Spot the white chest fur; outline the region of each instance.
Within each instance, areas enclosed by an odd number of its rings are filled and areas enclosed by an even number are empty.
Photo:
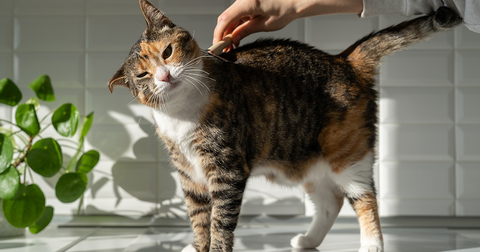
[[[187,174],[197,183],[202,184],[207,184],[205,172],[201,165],[200,157],[195,150],[193,145],[195,129],[197,128],[199,124],[200,112],[207,99],[205,94],[202,95],[196,90],[191,94],[187,88],[182,90],[184,92],[177,92],[169,101],[166,109],[153,109],[153,117],[160,133],[167,137],[177,145],[180,151],[184,156],[186,160],[195,169]]]

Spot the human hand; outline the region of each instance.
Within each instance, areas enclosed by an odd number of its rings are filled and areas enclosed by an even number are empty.
[[[226,10],[218,17],[217,24],[214,33],[213,45],[215,44],[228,34],[232,34],[232,38],[234,46],[238,46],[241,39],[253,33],[264,31],[274,31],[282,29],[297,17],[296,12],[295,0],[280,1],[278,0],[237,0]]]
[[[332,14],[361,13],[363,9],[363,0],[236,0],[233,4],[218,17],[216,27],[214,31],[213,44],[217,43],[228,34],[232,34],[233,45],[238,46],[241,39],[253,33],[264,31],[275,31],[283,28],[295,19],[305,17],[326,14]]]

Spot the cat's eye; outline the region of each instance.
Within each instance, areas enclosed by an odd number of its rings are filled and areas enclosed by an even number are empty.
[[[145,77],[148,73],[149,72],[146,72],[142,73],[136,76],[137,78],[141,78]]]
[[[165,59],[166,59],[170,57],[172,53],[172,48],[170,44],[164,51],[162,56],[164,60]]]

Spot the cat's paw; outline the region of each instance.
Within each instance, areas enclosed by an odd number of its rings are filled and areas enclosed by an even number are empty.
[[[359,252],[382,252],[384,251],[382,246],[373,245],[370,245],[366,246],[362,246],[359,250]]]
[[[189,245],[182,250],[182,252],[196,252],[196,250],[191,243],[190,245]]]
[[[320,245],[320,242],[316,241],[317,240],[311,237],[307,236],[306,236],[302,234],[298,234],[298,235],[293,238],[292,238],[290,243],[292,247],[297,248],[314,248]]]

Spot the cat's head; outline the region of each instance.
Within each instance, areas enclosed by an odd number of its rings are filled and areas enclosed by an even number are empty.
[[[141,10],[147,23],[147,27],[137,42],[132,48],[127,58],[120,68],[108,82],[108,87],[112,93],[115,86],[124,86],[129,88],[133,96],[141,103],[155,108],[161,105],[171,94],[188,91],[196,88],[199,83],[199,73],[201,73],[202,64],[199,57],[203,54],[193,38],[186,30],[176,25],[159,10],[146,0],[139,0]]]

